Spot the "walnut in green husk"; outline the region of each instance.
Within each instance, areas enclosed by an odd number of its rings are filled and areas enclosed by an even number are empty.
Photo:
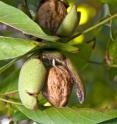
[[[39,6],[36,17],[36,20],[39,25],[48,32],[50,32],[52,34],[56,34],[56,32],[59,26],[63,20],[67,13],[66,8],[63,2],[58,0],[48,0],[46,1]]]

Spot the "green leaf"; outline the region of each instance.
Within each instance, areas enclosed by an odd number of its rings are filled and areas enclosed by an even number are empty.
[[[29,118],[32,119],[32,120],[42,124],[52,124],[50,123],[57,124],[95,124],[108,120],[112,119],[116,117],[117,117],[117,110],[114,110],[113,114],[112,115],[105,112],[106,113],[90,109],[85,109],[71,108],[67,107],[61,108],[53,108],[53,107],[42,110],[32,111],[20,106],[20,107],[17,108]]]
[[[115,40],[110,42],[108,51],[108,55],[107,55],[109,63],[109,66],[113,67],[117,67],[117,39]]]
[[[38,43],[33,41],[23,39],[15,38],[4,37],[0,36],[0,60],[9,59],[15,58],[16,57],[21,56],[28,52],[34,48],[38,45]]]
[[[101,124],[117,124],[117,118],[113,119],[111,119],[111,120],[100,123]]]
[[[73,53],[77,53],[79,50],[79,48],[75,46],[70,45],[70,44],[58,42],[46,42],[44,46],[46,49],[56,49],[60,51],[70,52]]]
[[[116,118],[108,120],[109,121],[105,121],[102,123],[100,124],[117,124],[117,116]],[[114,115],[115,115],[116,110],[112,110],[108,112],[107,113],[107,114]]]
[[[13,72],[10,72],[12,73],[3,80],[3,78],[0,82],[0,94],[6,94],[17,91],[17,81],[18,83],[19,70],[13,70]]]
[[[21,31],[26,34],[33,35],[33,36],[47,40],[53,41],[58,40],[58,37],[54,36],[49,36],[43,32],[43,31],[39,26],[38,24],[37,24],[26,15],[21,11],[18,9],[4,3],[0,1],[0,22],[1,22],[12,27]]]
[[[27,120],[27,117],[22,113],[18,111],[16,111],[13,116],[13,121],[18,122],[16,121]]]

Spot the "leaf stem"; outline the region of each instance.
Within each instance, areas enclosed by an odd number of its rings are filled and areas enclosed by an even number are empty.
[[[8,63],[1,67],[0,68],[0,74],[5,71],[5,70],[13,65],[17,60],[18,59],[14,59],[12,60]]]
[[[91,27],[90,27],[82,32],[80,34],[79,32],[73,35],[69,40],[69,41],[75,38],[76,37],[77,37],[82,34],[85,34],[95,29],[100,26],[101,26],[111,20],[115,18],[117,18],[117,13],[109,17],[98,23]]]
[[[19,105],[23,105],[21,103],[17,102],[16,102],[2,98],[0,98],[0,101],[5,102],[12,104]]]
[[[4,93],[0,94],[0,96],[5,96],[16,93],[19,91],[17,90],[13,90],[15,91],[11,91],[3,94]]]
[[[88,63],[93,64],[100,65],[104,65],[104,63],[102,62],[95,61],[89,60]]]

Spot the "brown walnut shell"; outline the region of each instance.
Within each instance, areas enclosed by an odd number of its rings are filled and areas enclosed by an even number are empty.
[[[67,13],[66,8],[63,2],[62,1],[54,0],[48,0],[43,3],[42,4],[39,8],[37,12],[36,19],[38,24],[48,31],[53,34],[56,34],[56,32],[60,24],[63,20],[65,16]]]
[[[61,107],[66,105],[68,101],[68,99],[71,93],[73,84],[71,79],[71,75],[70,77],[69,73],[65,67],[61,66],[56,66],[51,68],[50,68],[48,76],[47,81],[44,87],[43,92],[44,95],[50,103],[56,107]]]

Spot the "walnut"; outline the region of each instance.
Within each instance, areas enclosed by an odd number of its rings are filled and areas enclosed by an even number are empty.
[[[69,72],[67,70],[64,66],[56,66],[51,68],[50,69],[48,75],[47,81],[44,87],[43,92],[44,96],[47,98],[50,103],[56,107],[61,107],[66,105],[68,101],[68,99],[71,93],[73,84],[70,75],[69,77]]]
[[[48,0],[43,3],[42,4],[39,8],[37,14],[36,19],[38,24],[43,28],[53,34],[56,34],[56,32],[60,24],[64,18],[67,13],[66,8],[63,2],[62,1],[54,0]]]

